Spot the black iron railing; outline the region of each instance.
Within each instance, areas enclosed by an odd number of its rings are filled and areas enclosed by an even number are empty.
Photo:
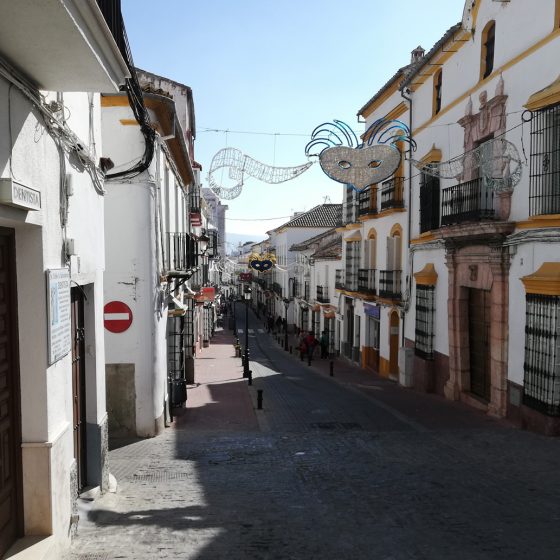
[[[379,294],[381,297],[385,297],[393,299],[399,299],[401,296],[401,280],[402,270],[380,270],[379,287]]]
[[[376,295],[376,282],[375,284],[376,276],[376,269],[358,269],[358,291],[365,294]]]
[[[560,373],[558,367],[560,348],[558,344],[558,333],[560,329],[560,296],[551,295],[527,294],[526,303],[525,349],[523,403],[548,415],[555,416],[560,416]]]
[[[420,189],[420,233],[434,230],[439,228],[440,224],[440,183],[439,178],[431,176],[426,174],[422,174],[422,179]]]
[[[345,204],[344,217],[344,224],[354,223],[356,220],[356,192],[353,187],[347,187],[346,192]]]
[[[279,283],[275,282],[272,285],[272,289],[278,296],[282,297],[282,287]]]
[[[329,301],[328,288],[327,286],[317,286],[317,293],[316,298],[318,302],[323,303],[328,303]]]
[[[530,185],[529,191],[530,215],[555,214],[560,213],[560,105],[555,105],[544,110],[535,112],[531,121]]]
[[[434,286],[416,285],[416,307],[415,330],[415,353],[425,359],[433,359],[434,318],[434,310],[435,302],[434,300],[435,290]]]
[[[359,193],[358,214],[359,216],[366,215],[375,214],[377,213],[376,200],[376,190],[371,191],[371,187],[366,191]]]
[[[166,249],[164,256],[164,267],[165,271],[175,270],[176,271],[185,271],[191,269],[197,265],[196,243],[189,234],[183,233],[171,233],[167,232]]]
[[[307,280],[306,282],[304,282],[303,298],[305,301],[309,301],[310,299],[310,284]]]
[[[404,205],[403,193],[404,181],[404,177],[394,177],[382,183],[381,194],[381,210],[392,208],[402,208]]]
[[[493,190],[484,184],[482,178],[479,178],[444,189],[443,188],[442,195],[441,225],[449,225],[466,222],[494,219]]]
[[[344,289],[344,271],[341,269],[337,269],[335,272],[335,288],[338,289]]]
[[[192,213],[200,213],[201,209],[201,203],[200,190],[194,187],[189,193],[189,211]]]

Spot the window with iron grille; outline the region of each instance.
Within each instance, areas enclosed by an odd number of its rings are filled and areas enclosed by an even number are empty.
[[[560,416],[560,296],[551,295],[527,294],[526,301],[525,349],[523,403],[548,415]]]
[[[345,288],[352,291],[356,291],[358,287],[358,270],[360,262],[360,241],[352,241],[350,242],[346,242],[346,251]]]
[[[420,194],[420,233],[434,230],[439,228],[440,224],[440,182],[439,178],[424,173],[421,175]]]
[[[560,105],[556,105],[534,113],[531,122],[530,186],[529,197],[531,215],[554,214],[560,213]]]
[[[495,22],[490,22],[487,27],[483,34],[485,35],[483,46],[483,65],[484,70],[483,73],[482,78],[486,78],[492,73],[494,64],[495,38]]]
[[[416,285],[416,312],[415,335],[415,353],[420,356],[427,359],[433,359],[434,318],[435,304],[435,286]]]
[[[345,205],[345,214],[344,219],[345,223],[354,223],[356,218],[356,203],[357,197],[355,189],[351,186],[347,186],[346,190]]]

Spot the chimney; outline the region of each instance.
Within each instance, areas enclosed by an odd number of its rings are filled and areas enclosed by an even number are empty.
[[[411,64],[414,64],[418,62],[423,58],[425,54],[425,50],[420,46],[419,46],[411,52]]]

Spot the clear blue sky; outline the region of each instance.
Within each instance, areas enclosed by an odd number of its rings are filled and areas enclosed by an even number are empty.
[[[123,13],[135,63],[139,67],[190,86],[194,96],[197,130],[195,158],[203,167],[204,180],[214,154],[223,147],[232,146],[265,163],[288,166],[306,163],[304,148],[313,129],[323,122],[338,119],[345,121],[358,132],[363,132],[363,126],[357,123],[356,113],[399,68],[409,63],[411,50],[420,44],[428,51],[446,30],[461,19],[465,0],[286,0],[273,2],[265,0],[129,0],[123,0]],[[289,216],[295,211],[307,210],[324,201],[327,195],[333,203],[342,201],[342,185],[327,178],[316,164],[296,180],[270,186],[249,177],[239,198],[225,202],[229,205],[227,231],[264,237],[265,231],[281,224],[285,219],[264,221],[268,218]],[[260,132],[270,134],[241,134],[232,131]],[[211,132],[204,129],[220,129],[232,132]]]

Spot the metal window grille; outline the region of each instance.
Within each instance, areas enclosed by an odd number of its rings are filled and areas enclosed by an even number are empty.
[[[487,33],[486,41],[484,45],[485,51],[485,70],[483,75],[483,79],[487,77],[492,73],[494,64],[495,37],[495,25],[492,25]]]
[[[531,121],[530,188],[529,193],[530,215],[555,214],[560,212],[560,105],[556,105],[540,111],[535,112]]]
[[[320,334],[320,312],[312,312],[312,328],[314,335],[318,338]]]
[[[335,319],[331,318],[326,320],[326,324],[325,326],[328,333],[328,350],[329,356],[333,356],[335,353]]]
[[[345,224],[354,223],[356,218],[356,192],[354,188],[350,186],[346,187],[345,208]]]
[[[194,348],[195,344],[194,339],[194,299],[186,299],[186,305],[187,309],[184,318],[184,324],[185,350],[186,356],[190,357],[194,357]]]
[[[358,281],[358,269],[360,261],[360,241],[346,242],[346,261],[345,288],[352,291],[356,291],[358,286],[357,279]]]
[[[476,179],[450,187],[443,189],[442,193],[441,216],[441,221],[442,225],[449,225],[459,223],[492,219],[494,216],[494,191],[484,184],[482,178],[476,178]]]
[[[420,356],[427,359],[433,359],[434,320],[435,302],[435,287],[418,285],[416,288],[416,310],[415,333],[415,353]]]
[[[336,269],[335,274],[335,288],[339,289],[343,289],[344,287],[344,283],[343,270],[341,269]]]
[[[532,294],[527,294],[526,299],[525,354],[524,367],[524,378],[523,403],[550,416],[560,416],[560,296]]]
[[[381,196],[381,210],[392,208],[400,208],[404,207],[403,193],[404,183],[404,178],[396,176],[382,183]]]
[[[186,400],[185,385],[184,358],[184,317],[168,317],[167,341],[168,349],[168,380],[172,388],[171,398],[174,405],[180,404]]]
[[[435,90],[435,114],[439,113],[441,109],[442,99],[442,71],[440,70],[436,77]]]
[[[421,177],[420,194],[420,233],[434,230],[439,228],[440,222],[440,178],[429,175],[423,173]]]

